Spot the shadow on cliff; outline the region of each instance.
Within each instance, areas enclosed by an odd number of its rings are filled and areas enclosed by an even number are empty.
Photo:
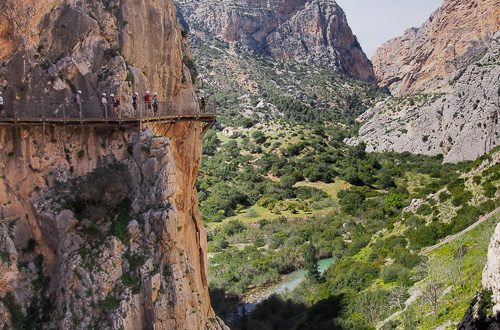
[[[273,295],[259,304],[246,309],[241,307],[246,305],[242,303],[238,296],[225,294],[224,290],[220,289],[212,289],[210,292],[213,307],[217,315],[223,319],[234,330],[287,330],[291,329],[302,330],[343,330],[336,320],[341,314],[343,310],[343,296],[333,296],[318,302],[311,306],[295,302],[290,299],[284,299],[277,295]]]

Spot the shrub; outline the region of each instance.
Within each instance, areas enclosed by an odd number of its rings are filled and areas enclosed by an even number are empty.
[[[16,303],[14,297],[11,292],[7,292],[7,293],[4,298],[1,298],[2,302],[10,313],[12,325],[14,329],[19,330],[23,329],[24,317],[21,307],[21,306]]]
[[[384,202],[385,210],[398,209],[405,205],[404,204],[404,200],[403,196],[400,193],[392,192],[385,197]]]
[[[423,204],[418,208],[417,213],[418,214],[424,216],[428,216],[428,215],[432,214],[432,209],[430,205],[428,204]]]
[[[439,195],[439,200],[442,204],[443,203],[451,198],[451,195],[446,191],[442,191]]]
[[[397,282],[405,286],[411,283],[410,282],[411,273],[410,270],[403,266],[398,264],[394,264],[384,267],[381,271],[381,276],[385,283],[392,283]]]
[[[447,187],[448,191],[450,192],[453,197],[457,196],[464,192],[465,189],[464,180],[460,178],[458,178],[448,184]]]
[[[497,191],[497,187],[490,182],[489,183],[488,181],[483,183],[483,187],[484,193],[486,197],[491,198],[495,197],[496,191]]]
[[[119,239],[122,243],[127,244],[128,242],[128,234],[127,227],[131,217],[130,214],[131,206],[131,202],[128,200],[124,200],[117,210],[117,214],[114,219],[111,226],[111,230],[113,235]]]
[[[112,294],[108,294],[105,299],[100,302],[99,301],[99,306],[103,311],[108,312],[117,309],[119,306],[119,300],[117,300]]]
[[[479,211],[481,215],[484,215],[493,211],[496,207],[496,203],[492,200],[487,200],[479,205],[478,208]]]
[[[466,228],[471,225],[480,217],[481,213],[478,208],[473,206],[465,205],[461,209],[456,216],[451,219],[450,228],[451,226],[451,234],[456,233]]]
[[[218,138],[215,130],[212,129],[207,131],[207,132],[203,138],[203,154],[205,155],[214,156],[219,147],[220,147],[221,143],[220,139]]]
[[[333,266],[328,273],[331,283],[331,288],[340,291],[345,288],[347,288],[360,291],[366,289],[369,285],[369,283],[377,277],[379,273],[378,269],[370,263],[367,263],[356,261],[350,258],[344,258]]]
[[[235,235],[235,234],[243,232],[246,228],[244,224],[239,220],[230,220],[224,227],[224,233],[225,231],[226,235],[231,236]]]
[[[254,143],[263,144],[265,141],[266,143],[267,138],[264,133],[263,133],[260,131],[254,131],[251,135],[252,139],[256,142]]]
[[[463,191],[463,192],[455,196],[452,200],[452,204],[456,207],[463,205],[467,205],[468,201],[469,201],[472,199],[473,195],[470,191]]]
[[[349,188],[351,189],[343,190],[339,191],[337,195],[341,209],[345,212],[352,215],[363,208],[363,205],[366,199],[365,195],[356,188]]]
[[[325,192],[317,188],[313,187],[309,187],[305,186],[306,187],[300,187],[297,189],[296,196],[299,199],[303,200],[312,199],[316,201],[318,201],[324,198],[326,198],[329,196]]]

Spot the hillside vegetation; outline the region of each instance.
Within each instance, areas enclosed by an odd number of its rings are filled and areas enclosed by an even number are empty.
[[[205,42],[194,39],[195,53],[200,60],[198,70],[204,80],[202,93],[207,97],[209,106],[215,103],[220,114],[218,126],[205,135],[203,163],[197,185],[203,218],[208,229],[209,249],[209,277],[215,308],[234,329],[370,329],[379,326],[385,328],[431,328],[441,325],[454,327],[461,319],[478,290],[488,242],[496,218],[490,218],[458,239],[426,253],[420,252],[449,236],[460,232],[499,207],[500,151],[496,150],[474,162],[443,164],[443,156],[431,157],[406,153],[366,153],[364,144],[351,146],[344,143],[359,130],[354,118],[387,96],[385,92],[374,86],[349,80],[321,68],[260,58],[216,40]],[[245,297],[279,282],[283,275],[304,267],[308,272],[307,280],[292,292],[263,301],[250,315],[245,313],[236,318],[227,308],[235,302],[228,297]],[[336,261],[322,276],[316,271],[317,260],[330,257]],[[227,299],[219,299],[221,292]]]
[[[221,289],[233,294],[244,294],[257,287],[265,287],[279,280],[280,276],[307,265],[309,249],[314,249],[314,260],[333,256],[337,261],[323,277],[311,280],[290,294],[293,302],[308,306],[341,294],[345,312],[340,315],[339,324],[346,328],[369,328],[399,310],[396,305],[387,308],[385,301],[393,295],[400,294],[399,309],[412,292],[414,284],[424,281],[433,271],[430,257],[418,254],[420,249],[434,244],[445,237],[459,232],[498,207],[499,153],[495,152],[472,163],[442,165],[442,158],[402,154],[366,154],[363,146],[349,147],[342,142],[349,130],[341,125],[281,124],[277,122],[271,125],[258,124],[229,137],[211,131],[205,139],[205,157],[199,182],[201,208],[209,229],[210,277],[212,287]],[[459,321],[478,288],[481,273],[469,266],[469,274],[463,269],[462,286],[454,294],[464,299],[462,304],[455,304],[434,322],[445,320]],[[484,230],[485,241],[482,249],[474,249],[474,266],[483,265],[491,225]],[[373,315],[362,312],[378,301],[379,305]],[[450,286],[442,287],[452,279],[442,280],[439,285],[443,293]],[[387,326],[403,321],[395,317]],[[425,318],[414,322],[431,322]]]

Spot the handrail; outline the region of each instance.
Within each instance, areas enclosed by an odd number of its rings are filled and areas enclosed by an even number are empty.
[[[136,109],[130,104],[121,105],[115,108],[111,103],[105,106],[94,102],[90,103],[63,102],[65,103],[49,102],[23,102],[15,101],[13,102],[6,102],[4,108],[4,116],[0,117],[0,121],[5,120],[16,122],[39,120],[41,122],[49,121],[78,122],[82,124],[87,120],[101,120],[106,123],[109,121],[118,122],[134,120],[139,121],[142,127],[143,122],[151,120],[159,120],[166,117],[182,117],[191,116],[197,119],[201,116],[206,115],[215,116],[217,111],[215,102],[208,106],[200,104],[197,111],[193,113],[185,113],[174,110],[170,103],[164,102],[160,102],[157,107],[152,105],[139,102]]]

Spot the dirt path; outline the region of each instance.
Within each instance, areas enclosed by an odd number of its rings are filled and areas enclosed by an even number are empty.
[[[475,228],[481,224],[488,220],[492,217],[500,213],[500,208],[496,209],[490,213],[485,215],[473,224],[460,232],[451,236],[449,236],[435,245],[422,249],[419,253],[419,255],[425,255],[446,244],[458,238],[464,234]]]

